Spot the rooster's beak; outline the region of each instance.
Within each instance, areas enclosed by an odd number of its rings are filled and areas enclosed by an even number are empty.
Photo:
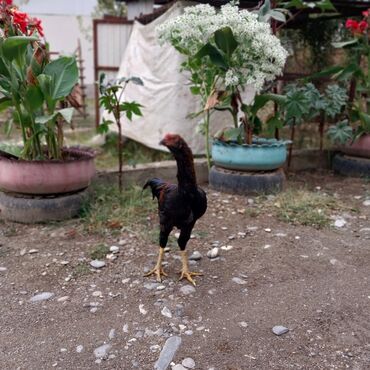
[[[159,143],[159,145],[165,145],[165,142],[163,138]]]

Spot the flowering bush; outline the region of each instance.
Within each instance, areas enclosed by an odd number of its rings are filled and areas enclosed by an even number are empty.
[[[333,141],[344,143],[348,140],[349,134],[352,129],[352,141],[365,134],[370,134],[370,101],[364,97],[370,96],[370,68],[369,24],[370,18],[369,10],[362,12],[363,19],[359,21],[352,19],[348,19],[345,23],[345,27],[349,32],[351,39],[332,44],[338,48],[343,48],[350,49],[348,56],[348,63],[344,66],[336,66],[323,73],[333,74],[338,80],[350,80],[349,97],[349,101],[346,113],[347,119],[330,128],[329,134]]]
[[[241,108],[244,112],[246,107],[241,98],[241,92],[246,88],[257,93],[261,91],[266,81],[273,81],[276,76],[281,74],[288,54],[277,37],[273,35],[269,23],[258,21],[258,15],[245,10],[241,10],[235,5],[230,3],[221,7],[220,11],[209,5],[198,5],[185,8],[183,15],[168,20],[157,28],[157,34],[161,44],[168,43],[186,57],[182,65],[182,69],[190,72],[191,92],[201,97],[204,117],[204,132],[206,136],[206,151],[209,165],[209,128],[210,114],[216,109],[228,110],[232,114],[235,127],[238,127],[238,113]],[[244,123],[246,130],[245,139],[247,143],[251,143],[252,137],[252,130],[251,123],[245,118]]]
[[[21,34],[30,36],[36,34],[42,37],[44,36],[43,30],[40,19],[34,17],[34,18],[29,17],[28,14],[19,11],[17,7],[13,5],[13,0],[0,0],[0,5],[1,17],[0,21],[3,25],[2,29],[4,33],[3,37],[4,36],[15,35]]]
[[[13,115],[9,122],[18,125],[22,132],[23,146],[21,153],[16,155],[28,160],[49,158],[54,159],[62,159],[63,137],[63,122],[71,122],[73,112],[73,108],[57,109],[57,105],[70,94],[78,79],[78,69],[75,59],[71,57],[61,57],[50,62],[46,48],[38,38],[43,35],[43,30],[39,19],[29,17],[26,13],[22,13],[13,5],[11,0],[0,0],[0,109],[12,107]]]
[[[184,14],[169,20],[158,27],[157,31],[159,39],[162,44],[166,42],[170,43],[181,53],[192,58],[206,44],[216,45],[215,32],[226,27],[230,28],[238,44],[231,58],[229,68],[220,68],[218,75],[220,82],[227,86],[238,86],[253,85],[257,92],[261,91],[265,82],[274,80],[276,76],[281,74],[287,57],[287,51],[282,47],[278,38],[272,34],[270,24],[258,21],[258,15],[245,10],[239,10],[237,6],[229,4],[222,6],[220,11],[216,12],[215,8],[207,4],[184,8]]]

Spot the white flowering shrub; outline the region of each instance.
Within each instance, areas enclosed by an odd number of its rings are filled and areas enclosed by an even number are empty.
[[[253,85],[257,93],[261,91],[265,82],[274,80],[276,76],[281,75],[287,56],[287,52],[282,46],[279,39],[273,35],[269,24],[257,20],[258,15],[245,10],[241,10],[236,6],[227,3],[217,12],[214,7],[208,5],[198,5],[185,8],[184,14],[168,20],[156,28],[157,33],[160,43],[169,43],[188,58],[183,67],[193,73],[204,68],[214,68],[209,58],[202,58],[202,65],[197,64],[194,58],[201,48],[208,43],[215,45],[215,32],[226,27],[230,28],[234,37],[237,42],[237,46],[233,52],[227,66],[213,71],[213,83],[217,82],[218,86],[233,89],[247,85]],[[200,84],[199,76],[195,76],[194,85]]]

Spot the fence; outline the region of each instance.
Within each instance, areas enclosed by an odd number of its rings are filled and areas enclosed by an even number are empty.
[[[122,57],[128,42],[132,30],[133,22],[126,19],[115,17],[106,17],[103,19],[93,19],[93,36],[94,58],[94,80],[98,82],[100,74],[104,72],[108,78],[113,78],[119,69]],[[100,120],[99,95],[99,92],[97,84],[95,84],[95,106],[96,128],[99,124]]]

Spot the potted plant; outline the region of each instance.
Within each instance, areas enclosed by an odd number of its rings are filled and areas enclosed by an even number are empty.
[[[259,15],[245,10],[241,10],[235,5],[230,3],[221,7],[220,11],[209,5],[199,5],[185,8],[184,14],[169,20],[157,27],[160,43],[168,42],[186,57],[181,67],[190,73],[191,92],[201,97],[203,120],[206,139],[206,151],[210,165],[210,159],[208,147],[210,117],[218,110],[228,110],[231,114],[233,128],[222,131],[214,140],[212,147],[212,158],[216,166],[240,171],[263,170],[272,170],[281,166],[282,162],[275,163],[277,149],[282,152],[283,162],[286,155],[286,141],[252,138],[258,129],[257,106],[258,96],[262,91],[266,82],[271,82],[282,73],[287,55],[278,38],[272,34],[270,24],[264,21],[259,21]],[[262,161],[255,161],[258,155],[262,153]],[[262,163],[269,157],[273,163]],[[210,182],[213,179],[211,170]]]
[[[341,146],[340,150],[347,154],[370,158],[370,140],[369,136],[370,132],[370,102],[368,98],[370,89],[369,65],[370,61],[369,28],[369,10],[363,12],[363,18],[359,21],[352,19],[347,19],[345,23],[345,28],[350,39],[344,41],[333,43],[333,47],[342,48],[348,51],[347,59],[345,65],[338,65],[325,70],[317,74],[316,77],[331,75],[333,79],[341,81],[349,81],[349,97],[346,109],[346,119],[339,122],[336,126],[332,126],[328,132],[329,136],[333,142]]]
[[[49,59],[47,48],[40,39],[44,34],[39,20],[20,12],[10,1],[0,3],[0,25],[2,36],[0,40],[0,107],[11,111],[10,123],[20,129],[23,147],[2,146],[0,154],[0,187],[4,192],[45,195],[76,192],[87,187],[95,172],[93,152],[77,148],[64,148],[63,126],[67,123],[71,123],[74,108],[61,108],[65,99],[71,92],[78,80],[78,69],[74,58],[62,56],[54,60]],[[7,212],[2,208],[2,215]]]

